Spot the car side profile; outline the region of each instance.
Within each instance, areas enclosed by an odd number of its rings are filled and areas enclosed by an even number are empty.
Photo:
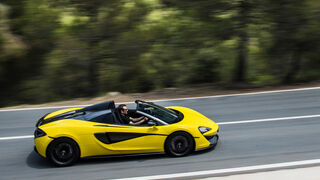
[[[213,147],[218,143],[218,137],[219,126],[213,121],[199,113],[189,108],[176,106],[164,107],[148,102],[136,100],[136,109],[129,109],[129,117],[139,117],[144,116],[150,119],[143,124],[137,126],[125,124],[121,119],[119,109],[115,107],[114,101],[109,101],[85,107],[63,109],[47,114],[38,120],[34,136],[35,148],[36,152],[53,163],[58,166],[67,166],[73,164],[80,158],[97,156],[120,155],[150,153],[167,153],[168,155],[178,157],[187,155],[194,151],[200,150]]]

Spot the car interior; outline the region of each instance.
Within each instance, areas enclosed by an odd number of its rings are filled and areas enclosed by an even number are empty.
[[[142,116],[142,115],[136,112],[136,110],[132,109],[128,109],[128,115],[133,118],[138,118]],[[120,110],[119,108],[115,108],[114,113],[117,119],[120,123],[121,124],[126,124],[122,121],[121,116]],[[143,124],[137,126],[148,126],[157,125],[157,123],[151,119],[149,117],[149,121],[144,122]],[[147,122],[151,121],[150,122],[150,123]]]

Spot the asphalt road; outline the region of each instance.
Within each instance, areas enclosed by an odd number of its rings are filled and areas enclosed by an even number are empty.
[[[316,118],[302,118],[292,120],[220,125],[220,141],[215,150],[198,152],[186,157],[178,158],[171,158],[165,155],[149,155],[129,157],[120,157],[89,159],[85,159],[70,167],[56,168],[36,154],[33,150],[33,138],[6,140],[0,140],[0,179],[78,179],[108,179],[168,174],[239,167],[268,164],[303,160],[320,159],[320,117]],[[236,96],[167,101],[156,103],[165,106],[177,105],[192,108],[219,123],[236,121],[311,115],[320,115],[320,89],[311,90]],[[43,115],[57,109],[39,109],[35,110],[13,111],[0,111],[0,137],[32,135],[36,121]]]

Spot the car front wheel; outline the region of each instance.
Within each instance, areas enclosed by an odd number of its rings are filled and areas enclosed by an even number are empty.
[[[49,146],[47,152],[47,157],[51,162],[57,166],[67,166],[71,165],[77,161],[79,159],[80,155],[80,151],[76,142],[68,138],[61,138],[54,140]]]
[[[194,142],[192,138],[188,133],[182,132],[178,132],[171,134],[166,141],[165,146],[165,150],[168,155],[178,157],[184,156],[190,154],[194,149]]]

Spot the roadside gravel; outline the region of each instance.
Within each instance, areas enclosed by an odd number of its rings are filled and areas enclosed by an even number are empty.
[[[145,93],[140,93],[122,94],[119,92],[108,92],[98,97],[90,98],[80,98],[66,101],[52,102],[40,104],[22,104],[22,105],[0,108],[0,110],[11,109],[29,108],[46,107],[65,106],[82,105],[86,105],[93,104],[109,100],[113,100],[117,103],[126,102],[132,102],[138,99],[148,101],[166,99],[172,99],[192,97],[200,97],[207,96],[222,95],[244,93],[257,92],[279,90],[295,89],[299,88],[320,87],[320,81],[304,84],[298,84],[283,86],[264,86],[262,87],[250,85],[236,84],[231,85],[233,86],[223,86],[206,84],[191,86],[193,87],[175,88],[167,88],[153,91]]]

